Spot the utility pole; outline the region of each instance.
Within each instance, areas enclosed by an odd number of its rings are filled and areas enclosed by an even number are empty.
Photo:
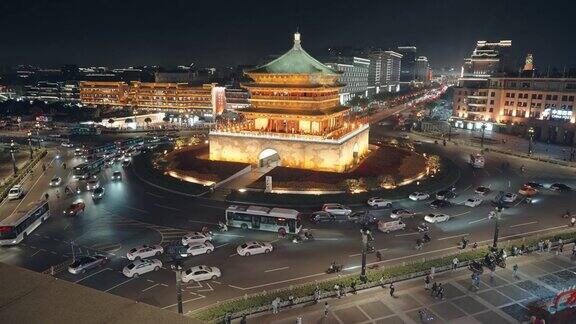
[[[481,148],[484,148],[484,142],[485,134],[486,124],[484,123],[482,123],[481,128],[482,132],[481,143]]]
[[[493,242],[493,248],[496,249],[497,249],[498,238],[499,234],[499,223],[502,211],[502,206],[499,201],[497,208],[496,206],[495,211],[494,221],[495,221],[494,235]]]
[[[13,140],[11,140],[10,149],[11,156],[12,160],[14,176],[15,175],[17,174],[17,168],[14,154],[16,149],[15,146],[15,144]]]
[[[533,142],[534,132],[535,132],[533,127],[531,127],[528,129],[529,141],[528,154],[531,155],[533,150]]]

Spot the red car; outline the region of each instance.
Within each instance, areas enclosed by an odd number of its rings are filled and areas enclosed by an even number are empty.
[[[76,216],[79,214],[84,212],[85,208],[85,204],[82,202],[72,203],[67,209],[64,210],[64,214],[68,216]]]

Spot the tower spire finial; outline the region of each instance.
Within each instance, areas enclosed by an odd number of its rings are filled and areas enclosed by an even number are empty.
[[[299,32],[298,31],[298,27],[297,30],[295,34],[294,35],[294,48],[301,48],[301,36]]]

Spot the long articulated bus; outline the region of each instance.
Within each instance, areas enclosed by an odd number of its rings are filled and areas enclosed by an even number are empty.
[[[0,222],[0,246],[18,244],[34,231],[41,223],[47,220],[50,216],[49,206],[47,201],[39,201],[34,203],[29,204],[25,209],[16,211],[11,215],[1,221]]]
[[[73,179],[85,180],[94,175],[100,172],[105,163],[105,158],[95,158],[97,159],[84,163],[78,165],[73,168]]]
[[[293,209],[275,208],[271,208],[260,206],[245,206],[231,205],[226,210],[226,222],[228,226],[237,227],[244,229],[250,229],[277,232],[283,235],[288,233],[293,234],[298,234],[302,228],[299,212]]]
[[[144,144],[144,140],[145,139],[137,137],[139,138],[134,138],[122,140],[120,141],[116,141],[116,145],[119,150],[121,151],[125,151],[130,149],[134,147],[135,146],[143,145]]]
[[[108,157],[114,155],[118,150],[118,146],[117,148],[116,144],[112,143],[113,144],[108,144],[104,145],[94,148],[88,148],[84,149],[84,156],[88,158],[97,158]]]

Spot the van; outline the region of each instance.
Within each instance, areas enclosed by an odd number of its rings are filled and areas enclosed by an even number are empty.
[[[380,220],[378,223],[378,228],[381,232],[388,233],[398,230],[403,230],[406,228],[406,224],[400,220],[388,221]]]

